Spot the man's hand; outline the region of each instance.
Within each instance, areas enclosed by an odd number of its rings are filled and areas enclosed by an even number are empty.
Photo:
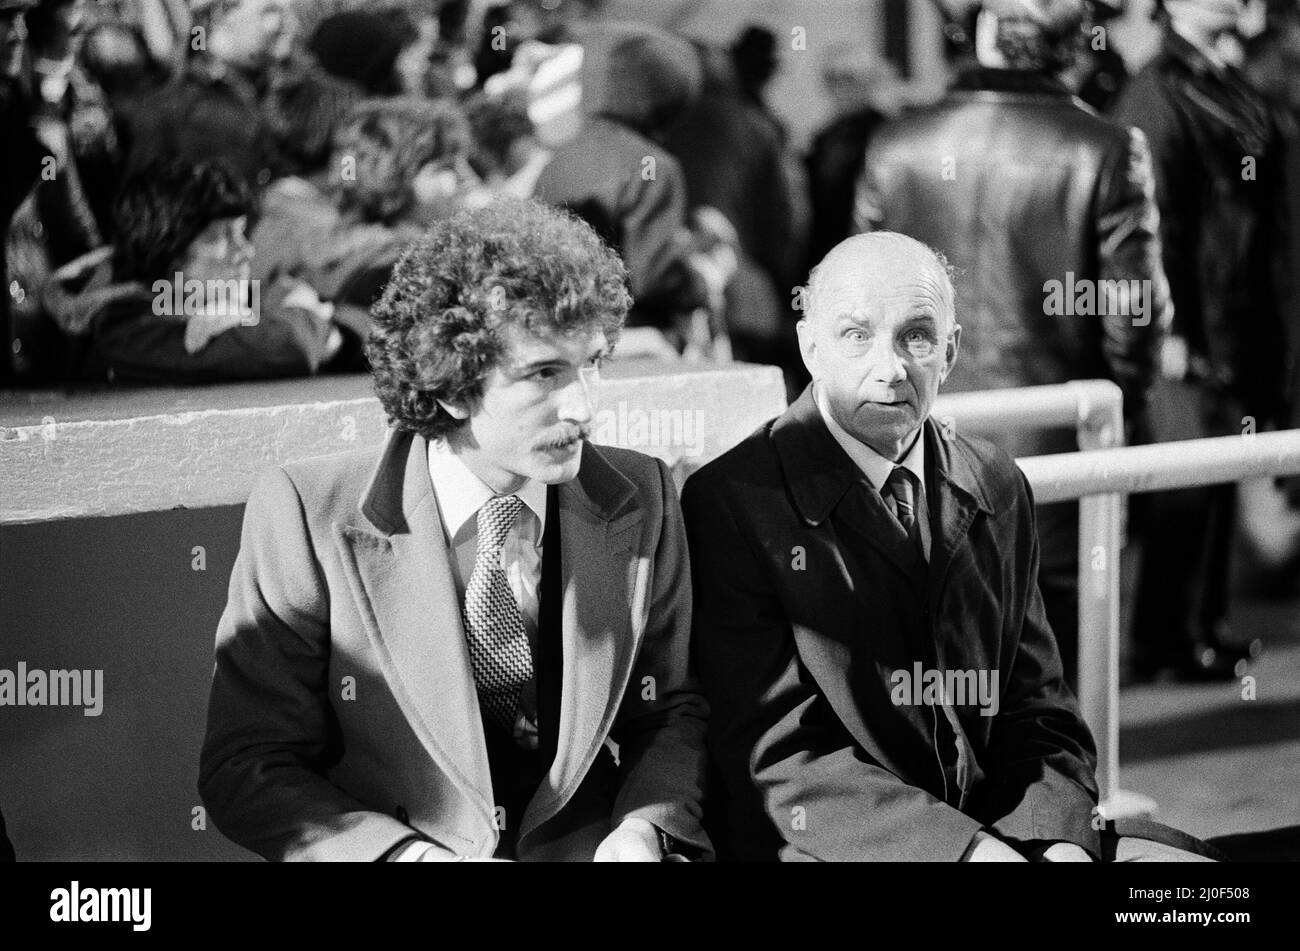
[[[1002,841],[983,832],[978,832],[974,840],[974,846],[963,861],[971,862],[1027,862],[1026,858]]]
[[[592,860],[596,862],[657,862],[662,861],[658,832],[649,821],[639,818],[630,818],[625,820],[601,842]]]
[[[1081,847],[1076,844],[1067,842],[1056,842],[1047,848],[1043,853],[1042,857],[1044,861],[1053,862],[1093,862],[1092,857]]]

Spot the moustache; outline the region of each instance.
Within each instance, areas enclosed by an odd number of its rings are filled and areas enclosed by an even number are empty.
[[[568,426],[549,438],[539,443],[537,448],[545,450],[551,450],[563,448],[577,441],[588,439],[591,431],[589,426]]]

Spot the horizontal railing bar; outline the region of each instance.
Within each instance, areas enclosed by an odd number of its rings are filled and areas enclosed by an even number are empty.
[[[1071,500],[1086,496],[1117,493],[1126,495],[1279,476],[1300,474],[1300,430],[1279,431],[1028,457],[1016,460],[1032,485],[1036,503],[1046,503]]]
[[[930,414],[941,424],[950,417],[959,428],[1005,431],[1010,425],[1021,428],[1077,427],[1096,410],[1112,403],[1119,405],[1120,391],[1113,382],[1102,380],[1082,380],[1065,383],[1008,389],[939,394]]]

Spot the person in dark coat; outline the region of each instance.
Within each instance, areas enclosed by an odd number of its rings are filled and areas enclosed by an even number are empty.
[[[654,28],[631,24],[617,24],[606,28],[587,49],[583,64],[584,124],[578,135],[559,147],[536,181],[535,197],[551,205],[567,208],[591,224],[625,261],[634,302],[628,325],[671,329],[678,317],[708,302],[688,263],[686,186],[680,163],[658,140],[668,122],[698,95],[701,80],[698,59],[688,43]]]
[[[1243,68],[1252,85],[1273,103],[1282,127],[1282,145],[1285,169],[1300,170],[1300,64],[1300,7],[1291,0],[1271,0],[1266,29],[1248,42]],[[1288,260],[1281,268],[1283,280],[1287,283],[1288,300],[1294,301],[1300,293],[1300,240],[1293,239],[1300,227],[1300,176],[1300,172],[1285,176],[1287,232],[1294,237],[1288,243]],[[1287,391],[1290,416],[1286,428],[1300,428],[1300,306],[1283,307],[1283,315],[1287,322],[1290,369]],[[1292,509],[1300,510],[1300,475],[1282,479]]]
[[[803,184],[790,175],[796,160],[788,152],[784,129],[762,100],[762,90],[778,66],[773,49],[763,45],[762,36],[771,34],[746,32],[731,50],[701,49],[702,93],[669,127],[664,141],[683,167],[690,208],[714,207],[724,214],[736,230],[743,252],[761,267],[784,302],[789,302],[789,289],[802,275],[805,263],[803,255],[807,199],[795,190]]]
[[[852,237],[834,249],[810,277],[809,307],[799,326],[802,353],[814,383],[786,412],[688,479],[683,496],[694,589],[693,655],[711,708],[709,747],[720,775],[709,808],[710,832],[720,858],[751,860],[1076,860],[1191,856],[1143,838],[1118,837],[1098,818],[1095,745],[1067,685],[1037,585],[1039,547],[1030,485],[1010,458],[988,442],[943,430],[927,416],[940,385],[953,368],[962,337],[950,275],[939,256],[910,237],[881,233]]]
[[[1160,336],[1169,319],[1169,293],[1159,254],[1158,223],[1149,153],[1143,136],[1096,114],[1073,98],[1056,74],[1071,59],[1081,39],[1084,4],[987,0],[977,23],[979,65],[962,73],[942,101],[881,126],[869,147],[859,194],[858,223],[863,230],[890,230],[908,234],[944,253],[965,279],[958,284],[958,306],[970,339],[964,361],[947,384],[951,391],[991,390],[1098,378],[1114,380],[1121,388],[1130,431],[1138,430],[1147,392],[1155,375]],[[1038,513],[1043,569],[1040,581],[1070,682],[1074,682],[1077,653],[1078,504],[1069,502],[1043,506]],[[1077,449],[1074,432],[1019,430],[998,435],[997,444],[1015,458]]]
[[[815,136],[806,158],[811,202],[811,225],[807,265],[809,269],[836,245],[854,232],[853,212],[855,189],[863,168],[868,143],[873,133],[887,119],[878,101],[888,83],[895,78],[886,61],[868,59],[856,45],[833,49],[822,69],[822,81],[834,108],[834,117]]]
[[[791,269],[798,244],[794,239],[794,219],[790,191],[782,166],[784,145],[781,130],[760,106],[743,92],[735,62],[730,50],[697,45],[702,71],[701,95],[668,126],[664,143],[680,163],[685,179],[687,203],[692,212],[724,217],[736,248],[737,268],[726,290],[725,321],[736,359],[780,365],[784,369],[798,362],[790,310],[790,285],[795,282]]]
[[[1152,427],[1156,440],[1235,435],[1282,423],[1286,419],[1284,310],[1279,278],[1284,251],[1282,218],[1286,207],[1281,144],[1271,107],[1218,52],[1220,40],[1233,36],[1238,11],[1235,4],[1202,0],[1166,0],[1161,51],[1132,80],[1115,108],[1114,117],[1142,130],[1150,144],[1154,163],[1162,249],[1175,309],[1164,369],[1168,379],[1153,400]],[[1258,646],[1233,637],[1227,625],[1230,558],[1237,497],[1235,484],[1163,492],[1146,498],[1135,516],[1143,517],[1141,577],[1134,614],[1135,674],[1151,678],[1167,672],[1184,679],[1233,679],[1244,674],[1247,659]]]

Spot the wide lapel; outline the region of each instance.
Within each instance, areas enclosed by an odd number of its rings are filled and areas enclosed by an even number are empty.
[[[520,827],[520,840],[561,810],[580,784],[610,732],[633,665],[637,647],[630,622],[641,610],[647,591],[635,586],[638,578],[638,550],[644,510],[629,505],[635,494],[635,484],[611,465],[595,446],[585,443],[579,476],[559,488],[561,572],[561,631],[563,658],[558,745],[548,778],[527,808]]]
[[[920,596],[924,594],[926,569],[919,549],[889,510],[881,495],[863,475],[846,495],[834,514],[879,550],[890,564],[901,572]]]
[[[932,617],[939,618],[947,580],[952,571],[977,573],[973,549],[968,536],[979,513],[994,514],[987,494],[967,454],[969,450],[955,439],[944,438],[938,425],[931,419],[927,419],[923,438],[927,439],[927,467],[932,539],[931,566],[928,597]],[[984,777],[984,772],[959,712],[952,702],[945,700],[940,706],[952,734],[955,760],[945,759],[945,773],[955,781],[948,788],[948,802],[960,809],[965,807],[971,791]],[[941,670],[965,666],[959,659],[954,666],[953,658],[965,656],[962,645],[951,644],[940,634],[934,645],[936,667]],[[968,638],[967,630],[948,628],[948,637]]]
[[[871,545],[921,594],[924,586],[919,553],[881,497],[831,434],[814,401],[811,383],[799,398],[773,426],[772,435],[786,479],[800,513],[810,525],[820,524],[832,513]]]
[[[931,562],[929,576],[929,601],[932,614],[937,617],[938,608],[947,576],[955,562],[959,567],[971,557],[967,535],[976,516],[981,510],[991,515],[993,511],[984,488],[966,455],[966,451],[955,441],[943,437],[933,419],[927,419],[924,429],[929,473],[928,486],[932,539]]]
[[[392,432],[360,506],[366,522],[335,526],[337,542],[366,631],[380,659],[385,679],[412,727],[436,763],[481,811],[490,828],[493,814],[490,769],[458,597],[451,571],[442,525],[428,469],[426,439],[409,433]]]

